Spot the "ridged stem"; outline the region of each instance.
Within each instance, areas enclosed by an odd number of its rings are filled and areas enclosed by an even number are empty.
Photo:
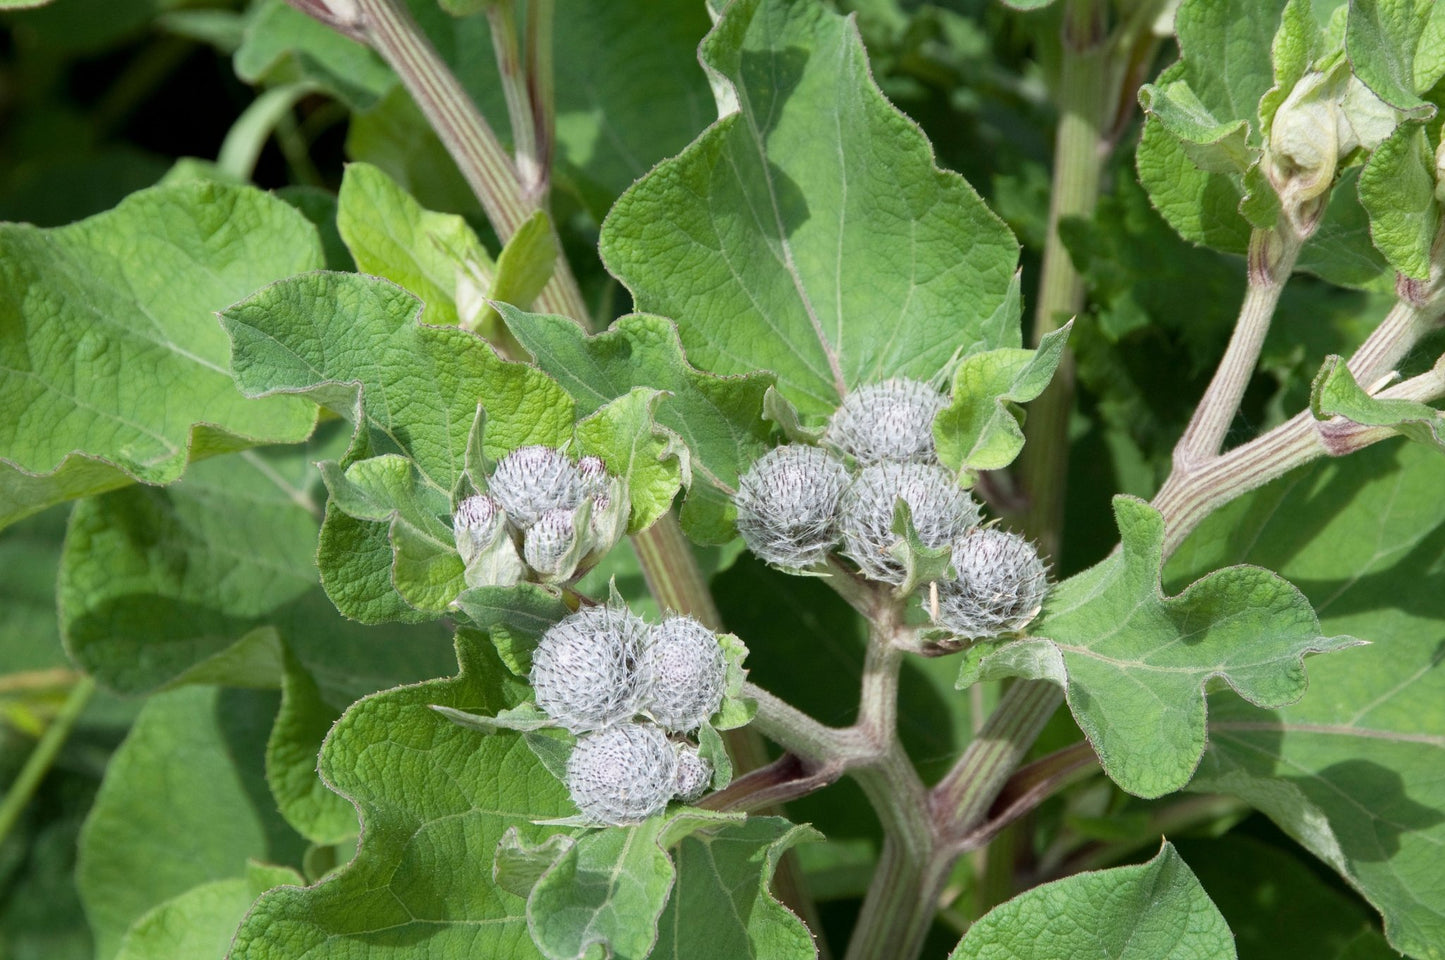
[[[90,676],[81,676],[74,684],[60,710],[47,727],[0,802],[0,844],[7,838],[67,740],[96,689],[95,681]]]

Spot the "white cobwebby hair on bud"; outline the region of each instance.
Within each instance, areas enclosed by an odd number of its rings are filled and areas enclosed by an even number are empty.
[[[976,530],[955,545],[951,559],[957,575],[955,579],[939,583],[937,623],[961,637],[973,639],[993,637],[1022,630],[1038,614],[1048,590],[1047,567],[1031,543],[1017,534],[991,527]]]
[[[869,579],[900,585],[906,578],[906,569],[888,550],[901,539],[892,530],[896,503],[900,498],[908,504],[915,529],[922,543],[934,549],[950,546],[981,520],[978,506],[945,468],[934,464],[888,461],[864,467],[842,498],[839,524],[846,553]]]
[[[630,720],[638,711],[642,693],[636,668],[647,638],[648,624],[628,611],[607,606],[585,607],[548,628],[534,651],[530,678],[537,706],[560,725],[576,734]]]
[[[677,799],[685,803],[690,803],[700,798],[710,788],[713,771],[711,763],[701,756],[697,748],[689,744],[677,744],[674,794]]]
[[[561,565],[575,544],[577,535],[573,510],[555,509],[545,512],[532,527],[526,531],[523,546],[523,556],[528,565],[541,575],[558,575],[561,571]]]
[[[737,526],[748,547],[764,561],[787,567],[805,567],[821,561],[838,540],[836,522],[839,499],[848,481],[847,469],[837,456],[821,448],[798,444],[780,446],[761,457],[741,478],[734,500],[738,513]]]
[[[605,461],[600,457],[593,455],[588,455],[580,458],[577,464],[577,470],[583,484],[583,495],[597,497],[606,495],[609,485],[610,477],[607,470]]]
[[[572,798],[584,818],[598,824],[619,825],[640,822],[662,811],[676,792],[676,752],[660,728],[651,725],[623,724],[580,738],[567,762],[566,783]]]
[[[652,628],[638,664],[639,683],[643,690],[641,709],[671,732],[685,733],[696,729],[717,711],[723,699],[726,665],[722,650],[715,633],[690,616],[674,616]]]
[[[849,393],[830,419],[825,436],[832,443],[865,465],[886,460],[936,462],[937,457],[932,429],[933,421],[945,405],[947,399],[926,383],[906,378],[895,378],[878,383],[861,386]]]
[[[583,477],[576,464],[560,451],[546,446],[535,445],[516,448],[498,462],[489,481],[489,492],[502,506],[513,523],[523,529],[531,527],[549,510],[573,510],[580,504],[585,494]]]
[[[455,542],[464,562],[469,563],[492,543],[498,530],[505,521],[505,515],[496,499],[484,494],[478,494],[464,499],[457,507],[453,517],[453,526]]]

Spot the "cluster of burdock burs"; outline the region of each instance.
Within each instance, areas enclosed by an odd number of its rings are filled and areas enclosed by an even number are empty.
[[[926,606],[935,624],[962,639],[991,638],[1020,631],[1037,615],[1048,588],[1047,568],[1027,539],[993,526],[982,526],[979,506],[938,461],[932,426],[946,399],[926,383],[900,378],[861,387],[849,393],[829,420],[820,445],[788,444],[768,452],[741,478],[735,499],[738,529],[753,552],[767,562],[792,571],[822,571],[834,550],[844,555],[868,580],[911,588],[907,541],[895,524],[898,502],[906,503],[917,541],[931,550],[951,550],[950,576],[938,580]]]

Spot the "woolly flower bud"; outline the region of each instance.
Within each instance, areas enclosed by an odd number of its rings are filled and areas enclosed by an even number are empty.
[[[545,512],[526,533],[523,546],[523,556],[529,566],[544,577],[567,577],[576,566],[576,554],[574,550],[577,540],[573,510],[555,509]]]
[[[625,610],[602,606],[581,609],[548,629],[534,651],[530,677],[537,705],[560,725],[575,733],[595,730],[630,719],[638,710],[641,693],[635,669],[646,639],[648,624]]]
[[[931,424],[945,405],[945,398],[926,383],[906,378],[896,378],[879,383],[862,386],[848,394],[830,419],[826,435],[829,440],[864,464],[887,460],[937,461]]]
[[[892,531],[896,501],[902,498],[909,506],[914,527],[922,544],[935,549],[950,546],[980,521],[978,505],[959,487],[947,470],[935,464],[884,462],[865,467],[842,497],[839,522],[847,554],[870,579],[899,585],[906,579],[905,565],[888,551],[901,538]]]
[[[686,744],[677,744],[676,749],[676,764],[674,794],[682,802],[691,803],[706,793],[711,784],[713,770],[711,763],[700,755],[696,747]]]
[[[839,498],[849,478],[841,460],[824,449],[803,445],[786,445],[774,449],[755,462],[741,478],[735,500],[738,513],[737,528],[752,551],[765,561],[788,567],[804,567],[822,560],[829,549],[837,543],[836,516]]]
[[[454,536],[457,548],[464,562],[469,565],[496,540],[498,533],[506,521],[500,505],[494,498],[486,495],[476,495],[463,500],[456,509],[453,520]]]
[[[567,763],[566,782],[574,802],[584,817],[599,824],[618,825],[640,822],[663,810],[676,789],[676,753],[660,728],[648,725],[624,724],[580,738]]]
[[[1031,543],[1018,535],[995,528],[974,530],[953,548],[952,561],[958,578],[939,584],[938,623],[961,637],[972,638],[992,637],[1021,630],[1037,615],[1048,589],[1047,570]]]
[[[605,461],[600,457],[592,455],[581,457],[576,466],[582,481],[584,495],[595,497],[606,496],[609,488],[610,478],[607,472]]]
[[[578,506],[583,496],[583,481],[576,464],[559,451],[549,447],[533,445],[513,450],[498,462],[489,481],[490,492],[505,510],[512,522],[524,529],[532,527],[546,511],[557,509],[572,510]]]
[[[691,617],[679,616],[667,619],[652,629],[639,661],[638,672],[644,692],[641,705],[657,722],[672,732],[686,732],[696,729],[718,709],[723,697],[726,666],[721,648],[714,633]]]

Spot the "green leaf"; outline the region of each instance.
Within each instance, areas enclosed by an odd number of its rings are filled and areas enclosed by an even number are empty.
[[[636,533],[648,527],[668,511],[683,481],[690,480],[690,459],[688,449],[677,436],[655,422],[654,412],[663,396],[659,390],[637,386],[623,396],[604,405],[578,423],[574,432],[578,454],[599,456],[606,462],[609,475],[625,480],[632,506],[627,533]]]
[[[949,960],[1051,960],[1062,957],[1097,957],[1112,960],[1193,960],[1198,957],[1235,958],[1234,941],[1226,922],[1186,864],[1166,841],[1157,856],[1145,864],[1079,874],[1037,887],[993,909],[971,927]]]
[[[1221,251],[1241,254],[1247,251],[1251,225],[1238,212],[1244,196],[1242,185],[1230,175],[1203,171],[1187,155],[1178,139],[1169,134],[1160,121],[1150,117],[1145,123],[1143,136],[1136,153],[1136,170],[1154,208],[1185,240]]]
[[[397,80],[392,72],[372,50],[279,0],[264,0],[253,11],[246,25],[241,45],[236,51],[233,62],[236,75],[251,85],[269,84],[275,85],[308,81],[319,85],[340,98],[353,109],[364,109],[372,105]]]
[[[656,816],[636,826],[590,831],[568,847],[538,880],[527,899],[527,918],[537,947],[548,960],[566,960],[587,955],[590,949],[600,945],[608,956],[646,958],[658,935],[658,922],[674,880],[674,869],[666,847],[695,831],[737,820],[738,815],[686,810],[678,814]]]
[[[441,615],[465,586],[463,562],[456,549],[451,525],[440,518],[451,514],[450,496],[425,482],[412,461],[393,453],[355,462],[344,469],[333,460],[319,464],[333,504],[355,519],[386,524],[392,551],[391,564],[393,587],[408,604],[424,612]]]
[[[496,278],[490,293],[491,299],[527,309],[552,276],[559,252],[551,221],[545,212],[539,210],[521,225],[503,247],[496,266]]]
[[[1140,102],[1147,113],[1158,120],[1167,131],[1178,140],[1189,159],[1200,169],[1211,173],[1242,174],[1257,160],[1258,150],[1248,143],[1250,124],[1246,119],[1220,121],[1213,116],[1186,82],[1181,80],[1159,85],[1147,85],[1140,90]]]
[[[489,289],[498,269],[468,223],[461,216],[427,211],[385,173],[368,163],[354,163],[347,165],[338,197],[337,227],[360,272],[387,278],[412,293],[422,302],[421,323],[453,327],[473,318],[458,316],[459,293],[467,288]]]
[[[534,357],[538,366],[557,380],[575,400],[583,416],[642,385],[668,391],[653,413],[657,422],[683,439],[689,451],[693,479],[682,512],[683,528],[697,541],[716,543],[731,539],[733,510],[729,495],[736,487],[739,475],[770,447],[770,427],[762,416],[764,397],[774,378],[758,372],[732,377],[717,377],[697,370],[687,363],[673,322],[655,316],[631,315],[617,319],[609,330],[590,337],[567,318],[527,313],[502,304],[499,308],[512,334]]]
[[[1417,52],[1434,4],[1431,0],[1352,0],[1349,7],[1345,36],[1345,49],[1355,75],[1385,102],[1404,112],[1408,118],[1423,120],[1433,117],[1438,108],[1417,96],[1415,65]],[[1425,54],[1427,58],[1437,57],[1438,53],[1432,51]]]
[[[11,373],[0,381],[0,408],[13,412],[0,427],[0,526],[59,501],[121,487],[134,480],[166,484],[180,478],[189,460],[267,442],[296,442],[311,433],[315,408],[293,397],[247,402],[229,381],[225,343],[211,313],[277,278],[319,266],[322,257],[315,229],[289,205],[254,189],[210,183],[193,183],[141,191],[112,210],[64,227],[44,230],[23,224],[0,224],[0,311],[9,317],[0,362]]]
[[[392,690],[363,699],[347,710],[323,746],[320,767],[325,781],[358,805],[365,826],[356,856],[346,867],[313,888],[279,888],[262,895],[236,935],[231,960],[292,957],[403,958],[470,955],[484,941],[488,956],[502,958],[535,957],[523,901],[493,882],[491,857],[510,827],[526,846],[538,843],[559,830],[535,826],[532,820],[572,813],[566,792],[513,733],[482,735],[456,725],[430,708],[431,703],[491,715],[528,699],[529,688],[509,675],[482,634],[464,630],[457,636],[460,676]]]
[[[196,465],[186,479],[166,490],[134,487],[80,503],[73,512],[61,564],[58,600],[66,645],[74,661],[112,688],[134,694],[188,681],[276,687],[283,671],[282,640],[316,673],[329,699],[339,706],[379,687],[444,671],[450,660],[440,630],[369,631],[341,619],[317,587],[313,450],[297,448],[279,451],[253,451]],[[337,643],[351,651],[345,663],[333,656]],[[411,648],[408,654],[396,649],[400,640]]]
[[[1405,437],[1445,451],[1445,414],[1427,404],[1401,399],[1382,399],[1371,395],[1361,388],[1340,356],[1332,356],[1327,358],[1312,386],[1311,397],[1311,410],[1316,419],[1325,420],[1337,415],[1361,425],[1393,427]],[[1445,380],[1445,357],[1436,366],[1435,376]]]
[[[283,884],[303,885],[302,876],[288,868],[250,864],[246,875],[204,883],[162,903],[145,914],[125,933],[115,960],[223,960],[228,950],[234,931],[257,896],[266,889]]]
[[[1373,643],[1312,663],[1310,693],[1297,704],[1265,712],[1223,696],[1212,707],[1211,746],[1192,788],[1237,795],[1269,815],[1292,837],[1330,865],[1381,912],[1391,945],[1415,957],[1438,958],[1445,939],[1445,884],[1438,866],[1445,835],[1445,782],[1437,773],[1445,764],[1445,665],[1439,645],[1445,612],[1445,465],[1438,453],[1415,444],[1390,443],[1294,473],[1218,511],[1192,535],[1172,560],[1170,576],[1189,577],[1193,571],[1243,559],[1270,565],[1289,577],[1315,602],[1325,630],[1349,632]]]
[[[204,882],[246,875],[248,858],[299,866],[305,845],[274,810],[263,775],[262,761],[266,732],[277,705],[276,694],[192,686],[153,696],[142,709],[128,737],[112,757],[81,836],[78,884],[96,942],[96,957],[105,960],[115,955],[125,931],[148,910]]]
[[[678,157],[662,163],[618,200],[604,225],[600,246],[607,266],[633,293],[638,309],[675,317],[690,361],[719,374],[775,370],[780,388],[804,414],[827,414],[850,387],[898,374],[929,379],[957,352],[1003,346],[1018,332],[989,325],[1009,289],[1019,248],[1011,235],[960,176],[937,169],[928,141],[880,95],[868,73],[866,55],[852,22],[803,0],[772,3],[733,3],[702,45],[701,58],[718,80],[723,116]]]
[[[954,471],[1002,469],[1014,460],[1024,443],[1020,420],[1012,405],[1034,400],[1044,391],[1062,359],[1073,320],[1044,337],[1037,350],[1006,348],[970,355],[962,359],[954,375],[951,401],[934,422],[934,435],[940,461]]]
[[[1259,114],[1263,131],[1267,133],[1271,127],[1275,113],[1307,72],[1311,64],[1324,55],[1327,46],[1323,30],[1315,15],[1310,0],[1289,0],[1282,11],[1280,26],[1273,40],[1271,48],[1274,71],[1274,84],[1260,99]]]
[[[354,838],[359,828],[355,808],[325,786],[316,774],[316,758],[322,743],[343,708],[328,702],[319,683],[302,662],[287,651],[281,685],[281,703],[267,743],[266,754],[267,779],[279,810],[294,829],[313,844],[339,844]],[[353,654],[349,659],[354,662],[360,659]],[[230,930],[240,921],[238,916]]]
[[[1407,123],[1397,127],[1393,134],[1373,151],[1360,176],[1359,195],[1361,203],[1368,214],[1373,242],[1397,271],[1415,279],[1427,279],[1430,273],[1431,253],[1441,222],[1440,208],[1436,198],[1435,159],[1422,124]]]
[[[672,850],[677,879],[658,924],[659,939],[648,956],[653,960],[682,960],[705,957],[765,957],[771,960],[803,960],[817,956],[812,937],[801,921],[773,897],[769,884],[782,855],[797,843],[822,839],[810,826],[796,826],[780,818],[750,816],[745,821],[691,834]]]
[[[1299,849],[1286,850],[1233,832],[1223,837],[1176,841],[1179,850],[1228,923],[1242,960],[1271,960],[1280,956],[1282,944],[1288,944],[1287,956],[1320,960],[1344,960],[1372,947],[1386,952],[1380,958],[1399,956],[1389,949],[1367,907],[1304,861],[1309,855]]]
[[[278,282],[220,313],[222,324],[231,337],[235,379],[248,396],[300,393],[355,418],[357,433],[346,461],[393,452],[412,459],[424,480],[449,497],[464,468],[466,438],[480,402],[487,412],[486,451],[494,458],[528,442],[560,446],[573,432],[572,403],[556,384],[531,366],[503,361],[483,339],[459,329],[421,324],[418,299],[386,280],[352,274],[316,272]]]
[[[1275,82],[1274,45],[1287,3],[1283,0],[1187,0],[1179,6],[1175,19],[1182,69],[1178,76],[1194,92],[1200,105],[1219,122],[1246,121],[1251,125],[1253,143],[1260,144],[1258,121],[1260,101]]]
[[[1225,568],[1198,580],[1174,597],[1164,595],[1159,583],[1164,527],[1160,513],[1140,500],[1119,495],[1113,502],[1123,544],[1119,553],[1053,588],[1030,638],[977,645],[967,651],[958,685],[1013,675],[1047,679],[1063,687],[1073,715],[1098,754],[1105,772],[1128,793],[1153,798],[1185,786],[1207,745],[1204,685],[1218,678],[1257,706],[1279,706],[1299,699],[1307,687],[1302,657],[1309,653],[1334,651],[1359,642],[1348,636],[1324,637],[1309,602],[1290,584],[1264,568],[1244,566]]]
[[[477,627],[487,632],[501,659],[516,676],[527,677],[531,668],[531,653],[543,633],[554,624],[572,612],[559,598],[537,584],[522,583],[512,587],[480,587],[467,589],[455,599],[455,607]]]

